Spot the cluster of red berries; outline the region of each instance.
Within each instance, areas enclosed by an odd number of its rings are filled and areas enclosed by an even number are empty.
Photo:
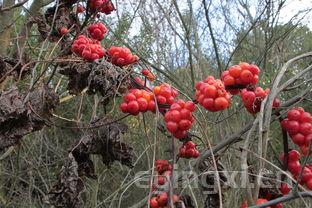
[[[297,179],[300,173],[301,173],[302,167],[299,161],[301,157],[300,153],[298,151],[294,150],[290,150],[288,153],[288,162],[287,167],[289,171],[290,172],[291,172],[294,178]],[[303,168],[303,173],[302,171],[300,183],[302,185],[306,185],[307,188],[311,190],[312,190],[312,165],[308,164],[306,164]],[[281,185],[284,185],[280,187],[281,192],[286,194],[290,192],[287,189],[287,184]],[[280,160],[283,161],[285,160],[285,157],[283,153],[280,157]]]
[[[155,196],[154,196],[151,198],[149,203],[151,208],[167,208],[169,203],[169,196],[167,192],[162,192],[160,193],[159,193]],[[178,196],[174,194],[172,198],[174,204],[175,203],[180,200]]]
[[[242,62],[238,65],[236,65],[229,67],[229,69],[223,72],[221,76],[221,80],[223,81],[225,86],[229,91],[230,93],[234,95],[239,93],[239,89],[245,88],[249,85],[256,85],[258,81],[259,77],[260,69],[255,65],[249,64],[245,62]]]
[[[176,98],[178,94],[177,90],[176,90],[170,86],[170,85],[166,83],[163,83],[159,86],[155,86],[153,90],[155,96],[158,104],[163,105],[171,105],[174,103],[174,99]],[[160,107],[161,112],[163,110],[165,109]]]
[[[252,113],[250,114],[255,114],[260,111],[261,104],[262,102],[269,93],[270,91],[270,89],[265,89],[264,91],[261,87],[257,87],[253,90],[249,89],[243,89],[240,94],[241,97],[244,105],[248,112]],[[276,108],[280,106],[280,100],[276,98],[275,98],[273,102],[273,107]]]
[[[269,201],[268,200],[264,198],[259,198],[258,200],[257,198],[256,205],[260,205],[265,203]],[[273,206],[269,206],[265,208],[283,208],[283,205],[280,203]],[[249,207],[247,201],[248,200],[245,200],[240,207],[241,208],[247,208]]]
[[[193,114],[191,113],[195,111],[196,107],[194,103],[190,101],[184,102],[184,101],[180,99],[175,103],[171,105],[169,111],[165,113],[165,117],[166,127],[168,131],[172,133],[175,138],[181,139],[185,137],[187,133],[187,132],[191,127],[194,121]]]
[[[123,98],[124,102],[120,104],[120,110],[125,113],[128,113],[132,115],[137,115],[141,112],[151,111],[154,112],[155,110],[155,105],[153,93],[145,90],[143,89],[131,89]]]
[[[105,53],[105,51],[102,47],[99,41],[85,37],[84,35],[79,35],[77,39],[74,42],[72,46],[72,51],[78,55],[89,61],[93,61],[95,60],[103,57]]]
[[[231,99],[230,95],[229,94],[225,89],[225,87],[222,81],[218,79],[216,79],[212,76],[208,76],[204,81],[197,82],[196,85],[196,101],[206,109],[213,112],[223,110],[229,107]]]
[[[171,176],[173,167],[172,166],[167,160],[156,160],[155,163],[155,167],[158,174],[157,178],[157,182],[156,186],[154,183],[154,188],[163,185],[168,181],[170,176]],[[156,193],[150,200],[149,203],[151,208],[164,208],[168,205],[169,201],[169,196],[167,192],[164,191]],[[178,196],[174,194],[172,198],[172,199],[174,203],[178,201],[179,199],[179,197]]]
[[[293,142],[297,145],[303,150],[304,149],[308,149],[309,143],[311,142],[312,138],[312,117],[310,113],[304,111],[304,109],[300,107],[299,107],[291,109],[287,113],[287,118],[284,119],[281,123],[282,129],[288,132]]]
[[[142,69],[141,73],[143,73],[141,74],[149,80],[149,81],[153,82],[156,78],[156,77],[150,70],[146,69]]]
[[[108,51],[109,58],[111,63],[120,67],[135,63],[136,62],[140,59],[135,55],[134,56],[128,48],[112,46]]]
[[[91,24],[93,25],[88,26],[88,31],[91,37],[94,39],[101,41],[103,39],[105,35],[108,31],[108,30],[103,23],[99,22],[100,23]]]
[[[113,10],[114,12],[115,8],[112,2],[110,1],[112,0],[88,0],[89,6],[89,7],[91,10],[91,11],[95,12],[95,11],[107,14],[110,14]]]
[[[184,142],[182,146],[180,147],[179,152],[179,156],[182,158],[195,158],[199,157],[199,152],[196,147],[196,143],[195,145],[192,141],[186,141],[188,142]]]
[[[166,160],[156,160],[155,163],[156,170],[158,174],[157,177],[157,185],[164,185],[168,180],[172,173],[172,165]]]

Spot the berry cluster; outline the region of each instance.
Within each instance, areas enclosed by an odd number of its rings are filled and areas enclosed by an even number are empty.
[[[162,192],[160,193],[159,193],[155,196],[154,196],[151,198],[149,203],[151,208],[167,208],[169,203],[169,197],[167,192]],[[174,194],[172,198],[174,204],[175,203],[180,200],[178,196]]]
[[[168,112],[166,112],[165,117],[166,127],[168,131],[172,133],[175,138],[181,139],[185,137],[187,133],[187,132],[191,127],[194,121],[194,119],[192,115],[192,112],[194,112],[196,108],[194,103],[190,101],[185,102],[182,100],[178,100],[176,103],[172,104]]]
[[[270,90],[268,89],[264,90],[260,87],[257,87],[253,90],[243,89],[240,94],[241,97],[244,105],[248,112],[252,113],[250,114],[255,114],[260,111],[261,104],[262,102],[268,94]],[[273,106],[274,108],[279,107],[280,103],[279,99],[275,98],[273,102]]]
[[[196,143],[195,145],[192,141],[188,141],[184,143],[183,144],[179,150],[179,156],[182,158],[195,158],[199,157],[199,152],[196,147]]]
[[[297,145],[302,149],[308,149],[309,144],[312,139],[312,117],[310,113],[304,111],[304,109],[300,107],[298,107],[292,109],[288,111],[287,116],[287,118],[282,121],[281,124],[283,130],[287,131],[291,138],[293,142]]]
[[[297,179],[302,169],[302,167],[299,161],[301,157],[300,153],[299,152],[295,150],[292,150],[288,152],[288,162],[287,167],[290,173],[291,172],[292,173],[294,178]],[[302,185],[306,185],[307,188],[311,190],[312,190],[312,167],[310,164],[306,164],[303,168],[303,171],[301,177],[300,184]],[[287,184],[286,184],[283,185],[282,183],[283,187],[280,187],[281,191],[284,195],[285,192],[287,195],[288,191],[289,193]],[[284,162],[285,158],[284,154],[283,153],[280,157],[280,160]]]
[[[89,61],[93,61],[95,60],[103,57],[105,53],[105,51],[100,44],[99,41],[88,38],[83,35],[79,35],[77,39],[74,42],[72,46],[72,51],[78,55]]]
[[[120,67],[132,64],[138,61],[139,59],[135,54],[134,56],[128,48],[112,46],[108,51],[109,58],[111,63]]]
[[[141,112],[151,111],[154,112],[155,110],[155,105],[153,93],[150,92],[143,89],[131,89],[123,98],[124,102],[120,104],[120,108],[122,112],[131,114],[132,115],[137,115]]]
[[[107,14],[110,14],[113,10],[114,12],[115,8],[112,2],[110,1],[112,0],[89,0],[88,3],[89,3],[89,7],[92,12],[99,12]]]
[[[218,79],[216,79],[212,76],[208,76],[204,81],[199,81],[201,82],[196,83],[196,101],[206,109],[213,112],[223,110],[229,107],[231,99],[230,95],[228,93],[225,89],[224,85],[222,81]]]
[[[91,37],[94,39],[101,41],[104,37],[105,35],[108,31],[108,30],[103,23],[97,23],[93,24],[88,27],[88,31]]]
[[[141,74],[149,80],[149,81],[153,82],[155,79],[156,78],[154,74],[153,73],[152,74],[150,70],[146,69],[142,69],[141,73],[143,73]]]
[[[260,71],[259,68],[255,65],[250,64],[243,62],[242,62],[238,65],[236,65],[229,67],[229,69],[223,72],[221,76],[221,80],[223,81],[225,86],[229,91],[230,93],[234,95],[239,93],[239,89],[245,88],[249,85],[256,85],[258,81]]]
[[[169,84],[164,83],[159,86],[155,86],[153,90],[155,96],[158,104],[163,105],[171,105],[175,102],[174,101],[175,98],[178,94],[177,90],[176,90],[169,85]],[[160,110],[164,110],[164,108],[160,108]]]
[[[153,186],[154,190],[155,190],[156,187],[164,185],[169,179],[172,173],[172,165],[166,160],[156,160],[155,163],[155,167],[158,174],[157,179],[157,184]],[[169,201],[169,197],[168,193],[162,190],[162,192],[158,192],[150,199],[149,203],[151,208],[164,208],[168,205]],[[172,199],[174,203],[178,201],[179,199],[179,197],[178,196],[174,194]]]
[[[166,160],[156,160],[155,163],[156,170],[158,174],[157,177],[157,185],[163,185],[168,181],[170,176],[171,176],[172,172],[172,165]]]

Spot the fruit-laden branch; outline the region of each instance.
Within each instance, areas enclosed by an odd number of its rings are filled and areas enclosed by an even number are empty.
[[[239,131],[237,133],[226,136],[224,140],[223,140],[215,146],[214,146],[211,151],[210,149],[203,152],[197,162],[197,166],[203,162],[206,158],[211,157],[212,153],[215,154],[224,148],[234,143],[241,141],[242,139],[241,137],[252,127],[253,123],[251,122],[245,126]],[[309,94],[311,94],[311,88],[308,88],[301,94],[290,99],[281,105],[281,107],[272,112],[279,112],[284,108],[288,107],[296,103],[301,100],[302,100],[303,97]]]

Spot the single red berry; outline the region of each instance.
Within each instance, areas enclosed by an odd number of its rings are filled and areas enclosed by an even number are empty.
[[[243,70],[240,75],[240,77],[242,81],[242,82],[247,84],[252,82],[253,80],[253,74],[248,70]]]
[[[303,123],[306,122],[311,123],[312,122],[312,118],[311,114],[307,112],[303,112],[300,116],[299,122]]]
[[[312,124],[307,122],[303,123],[301,123],[299,128],[299,132],[303,134],[303,135],[307,135],[312,134]]]
[[[299,130],[300,126],[298,122],[293,120],[289,120],[287,123],[287,131],[288,131],[290,135],[296,134]]]
[[[227,108],[228,108],[229,104],[228,100],[226,98],[222,97],[217,97],[219,98],[216,98],[214,102],[215,106],[216,109],[219,110],[223,110]]]
[[[292,140],[295,144],[300,146],[305,144],[306,142],[305,136],[303,134],[299,133],[292,135],[291,138]]]
[[[70,32],[69,31],[67,28],[63,27],[59,29],[61,35],[65,35]]]
[[[192,125],[191,121],[184,119],[180,121],[179,124],[179,129],[181,130],[185,130],[185,131],[190,129],[191,125]]]
[[[297,175],[299,174],[301,170],[301,166],[299,162],[297,161],[292,161],[288,163],[288,169],[292,174]]]
[[[166,123],[166,128],[167,128],[169,132],[174,133],[178,130],[178,124],[176,122],[170,121]]]
[[[300,153],[296,150],[292,150],[288,152],[288,158],[289,162],[294,161],[298,161],[300,158]]]
[[[294,109],[293,109],[289,111],[288,110],[287,116],[289,120],[293,120],[298,121],[300,120],[301,114],[298,110]]]
[[[139,106],[139,110],[142,112],[143,112],[147,111],[148,107],[148,103],[145,98],[139,98],[137,101]]]
[[[127,113],[127,107],[128,107],[127,103],[121,103],[120,108],[120,109],[123,113]]]
[[[150,207],[153,208],[159,208],[158,202],[156,197],[152,197],[150,200]]]
[[[137,101],[130,101],[127,106],[127,110],[130,114],[135,115],[137,115],[139,111],[139,105]]]
[[[287,195],[291,190],[287,184],[286,183],[282,183],[280,188],[279,189],[283,195]]]
[[[159,206],[163,206],[167,205],[168,201],[168,194],[165,192],[161,193],[157,196],[157,201]]]
[[[194,112],[196,108],[195,104],[193,102],[189,101],[188,100],[185,104],[184,108],[185,106],[185,110],[186,109],[192,112]]]
[[[235,66],[231,66],[228,70],[230,75],[235,78],[239,78],[241,74],[242,70],[240,66],[238,65],[233,65]]]

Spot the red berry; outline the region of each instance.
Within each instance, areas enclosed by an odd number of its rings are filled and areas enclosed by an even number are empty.
[[[293,120],[289,120],[287,123],[287,131],[288,131],[290,135],[296,134],[299,130],[300,126],[298,122]]]
[[[253,105],[254,101],[256,97],[254,92],[250,91],[245,91],[247,92],[242,93],[242,98],[245,105]]]
[[[283,195],[287,195],[291,190],[287,184],[286,183],[282,183],[280,189],[280,190]]]
[[[128,107],[127,103],[123,103],[120,105],[120,109],[123,113],[127,113],[127,105]]]
[[[288,110],[287,116],[289,120],[293,120],[298,121],[300,120],[301,114],[298,110],[293,109],[289,111]]]
[[[161,193],[157,196],[157,201],[159,206],[165,206],[168,202],[168,194],[165,192]]]
[[[170,121],[166,123],[166,127],[168,130],[169,131],[172,133],[175,133],[178,129],[178,124],[174,122]]]
[[[69,31],[67,28],[63,27],[60,29],[60,30],[61,35],[65,35],[70,32]]]
[[[288,152],[288,158],[289,162],[294,161],[298,161],[300,158],[300,153],[296,150],[292,150]]]
[[[301,123],[299,129],[300,133],[302,133],[304,135],[312,134],[312,124],[307,122],[303,123]]]
[[[215,108],[218,110],[223,110],[227,108],[228,108],[229,104],[228,100],[226,98],[222,97],[217,97],[219,98],[216,98],[214,102],[215,102],[214,105],[215,103]]]
[[[281,103],[279,99],[275,98],[273,101],[273,108],[278,108],[279,107]]]
[[[184,107],[188,110],[192,112],[194,112],[196,108],[195,104],[192,102],[190,101],[188,101],[186,102]]]
[[[225,76],[223,79],[223,81],[226,86],[235,85],[235,80],[232,76],[228,75],[229,76]]]
[[[181,119],[182,115],[181,114],[181,110],[180,112],[177,110],[172,110],[171,112],[171,110],[167,112],[166,114],[168,113],[170,116],[170,120],[175,122],[179,122]]]
[[[137,115],[139,111],[139,105],[137,101],[130,101],[128,104],[127,109],[130,114]]]
[[[197,146],[191,141],[189,141],[185,143],[185,145],[187,149],[191,148],[195,148]]]
[[[292,174],[297,175],[299,174],[301,170],[301,166],[299,162],[297,161],[292,161],[288,163],[288,169]]]
[[[150,207],[153,208],[159,208],[158,202],[156,197],[152,197],[150,200]]]
[[[157,98],[157,102],[160,104],[166,104],[167,101],[165,97],[161,95],[158,95]]]
[[[252,82],[253,80],[253,74],[248,70],[243,70],[240,75],[240,77],[242,81],[242,82],[247,84]]]
[[[185,130],[185,131],[190,129],[191,125],[192,125],[191,121],[184,119],[180,121],[179,124],[179,129],[181,130]]]
[[[163,176],[158,176],[157,179],[158,185],[164,185],[166,182],[166,178]]]
[[[312,122],[312,118],[311,114],[307,112],[303,112],[300,116],[299,122],[303,123],[306,122],[311,123]]]
[[[292,137],[291,137],[293,142],[298,145],[300,146],[301,145],[305,144],[306,142],[305,136],[300,133],[296,133],[298,134],[292,135]]]
[[[312,172],[309,168],[305,167],[304,168],[302,174],[301,181],[304,183],[310,180],[311,178],[312,180]]]
[[[136,96],[132,93],[128,93],[125,97],[124,95],[124,99],[127,103],[128,102],[136,100]]]
[[[228,70],[230,75],[235,78],[239,78],[242,71],[241,67],[238,65],[233,65],[235,66],[231,66]]]
[[[147,111],[148,107],[148,101],[147,103],[146,99],[142,98],[139,98],[137,101],[139,105],[139,109],[142,113],[143,112]]]

